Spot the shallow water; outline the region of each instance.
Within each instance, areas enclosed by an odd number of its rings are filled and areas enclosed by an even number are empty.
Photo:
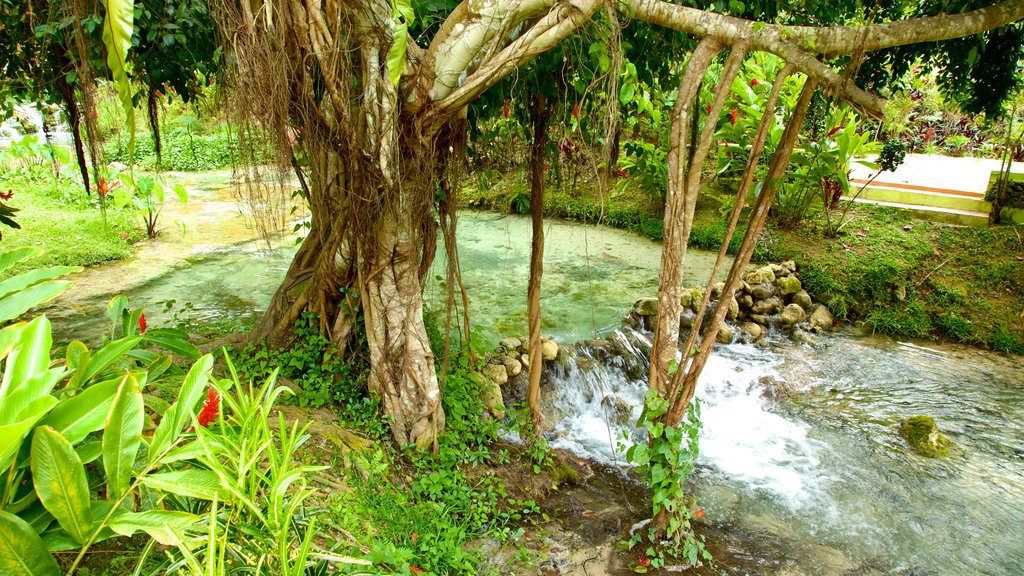
[[[707,513],[705,522],[736,550],[721,560],[731,573],[848,574],[968,574],[1018,575],[1024,572],[1024,541],[1019,534],[1024,522],[1024,374],[1020,360],[962,347],[915,346],[886,340],[841,336],[821,339],[815,349],[778,340],[770,351],[740,344],[717,349],[703,375],[697,395],[702,401],[701,455],[694,488]],[[637,433],[614,423],[604,396],[623,398],[638,414],[645,383],[628,381],[618,370],[569,371],[554,383],[551,402],[562,412],[575,414],[552,434],[555,444],[603,461],[622,463],[623,457],[614,452],[608,438]],[[916,414],[930,414],[957,447],[953,457],[937,460],[920,457],[908,450],[897,430],[900,420]]]

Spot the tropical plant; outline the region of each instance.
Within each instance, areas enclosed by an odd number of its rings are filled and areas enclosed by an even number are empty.
[[[118,207],[131,206],[137,210],[143,219],[148,237],[155,238],[159,232],[158,222],[165,200],[165,195],[163,187],[153,175],[136,175],[130,171],[117,174],[123,186],[113,195],[114,205]],[[181,203],[186,204],[188,197],[187,190],[178,182],[173,189]]]

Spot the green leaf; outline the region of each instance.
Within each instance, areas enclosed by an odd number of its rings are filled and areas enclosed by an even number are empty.
[[[130,129],[129,157],[133,156],[134,140],[134,116],[133,99],[128,60],[128,51],[131,47],[131,39],[133,31],[134,3],[128,0],[101,0],[106,10],[104,17],[103,26],[102,40],[107,52],[107,64],[112,74],[115,83],[118,88],[119,97],[126,112],[128,125]]]
[[[55,267],[36,269],[13,277],[0,282],[0,298],[6,297],[16,292],[20,291],[44,281],[54,279],[69,274],[80,272],[83,267],[71,266],[61,266]]]
[[[181,542],[175,533],[191,526],[198,522],[200,517],[186,512],[159,510],[153,510],[136,513],[128,513],[117,515],[109,521],[108,526],[115,532],[124,536],[131,536],[142,530],[159,543],[164,545],[175,546]]]
[[[127,352],[138,345],[142,340],[142,336],[132,336],[110,342],[93,355],[84,371],[82,373],[80,382],[86,382],[108,367]]]
[[[80,544],[84,544],[91,534],[92,520],[90,509],[89,490],[84,466],[68,441],[51,427],[43,426],[37,428],[34,433],[31,448],[31,469],[35,488],[40,500],[46,508],[57,520],[60,525]]]
[[[123,313],[128,307],[128,301],[126,296],[122,295],[117,295],[108,302],[106,313],[107,317],[115,324],[121,319]]]
[[[136,379],[130,373],[126,373],[113,400],[105,425],[102,441],[104,469],[107,475],[107,498],[114,503],[128,491],[133,468],[137,455],[144,423],[143,398]]]
[[[151,442],[149,452],[150,464],[154,463],[180,436],[185,425],[190,419],[197,402],[202,396],[210,375],[213,364],[213,355],[207,354],[194,363],[184,380],[176,402],[167,410],[156,429]]]
[[[0,384],[0,400],[6,401],[20,386],[24,384],[36,374],[46,371],[49,365],[50,358],[49,354],[52,342],[50,321],[44,316],[39,316],[24,327],[8,356],[2,380]]]
[[[62,573],[56,562],[47,550],[41,539],[28,523],[14,515],[0,509],[0,573],[11,576],[58,576]]]
[[[396,87],[399,82],[405,65],[407,42],[407,23],[395,23],[393,41],[388,53],[387,64],[390,79]]]
[[[0,273],[2,273],[16,264],[28,259],[42,255],[44,251],[41,248],[33,246],[27,246],[14,249],[0,253]]]
[[[178,471],[152,474],[146,476],[142,479],[142,483],[152,488],[182,496],[212,501],[216,497],[223,500],[224,496],[221,490],[219,476],[211,470],[187,469]]]
[[[120,383],[120,379],[113,379],[94,384],[88,387],[75,396],[61,402],[46,418],[42,423],[53,428],[73,445],[83,441],[88,434],[102,428],[111,403]]]
[[[622,105],[627,105],[633,100],[635,93],[636,88],[635,84],[627,81],[622,84],[620,91],[619,98]]]
[[[102,454],[102,441],[92,441],[83,444],[75,448],[76,451],[84,466],[98,459]]]
[[[176,183],[173,188],[181,204],[186,204],[188,200],[188,193],[185,187],[181,183]]]
[[[57,403],[57,399],[51,396],[45,396],[34,403],[33,408],[37,410],[36,414],[31,414],[21,421],[6,425],[0,427],[0,470],[6,470],[11,460],[20,450],[25,437],[40,419]]]
[[[165,336],[158,334],[152,334],[148,330],[143,339],[169,352],[186,357],[193,361],[197,360],[201,355],[201,351],[195,346],[188,342],[187,337],[183,340],[178,338]]]
[[[57,367],[35,375],[24,382],[5,397],[0,405],[0,425],[18,421],[37,413],[40,408],[36,402],[48,396],[58,381],[67,373],[63,367]],[[42,408],[49,409],[49,402]]]
[[[20,292],[11,295],[0,300],[0,323],[6,322],[17,317],[31,308],[38,306],[54,298],[69,288],[72,283],[65,280],[43,282],[32,286]]]

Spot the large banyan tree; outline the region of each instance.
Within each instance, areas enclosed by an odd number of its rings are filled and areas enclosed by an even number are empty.
[[[621,22],[640,21],[688,34],[696,44],[681,75],[671,131],[658,316],[651,366],[651,386],[673,402],[665,423],[679,423],[725,313],[723,306],[706,327],[695,326],[684,346],[686,361],[670,372],[678,357],[682,270],[704,162],[712,143],[715,122],[705,122],[703,130],[690,132],[697,96],[706,69],[720,53],[728,53],[708,116],[718,118],[743,59],[754,50],[774,53],[787,61],[764,108],[772,112],[783,78],[798,73],[807,76],[805,87],[789,118],[783,141],[770,160],[770,170],[753,209],[742,248],[730,272],[723,301],[730,297],[751,254],[815,88],[837,94],[865,113],[880,115],[884,103],[854,83],[856,64],[868,52],[977,34],[1024,18],[1024,0],[1013,0],[967,12],[853,27],[782,26],[730,17],[658,0],[464,0],[419,34],[422,44],[408,32],[415,14],[406,0],[221,0],[212,8],[228,48],[227,63],[234,66],[232,102],[247,119],[275,138],[282,166],[293,165],[297,146],[309,161],[308,199],[312,225],[253,338],[281,345],[290,339],[294,322],[304,310],[318,314],[322,328],[341,349],[364,345],[371,364],[369,387],[381,396],[396,442],[430,446],[445,424],[434,357],[424,325],[422,297],[425,276],[434,258],[439,218],[443,226],[456,205],[444,175],[464,148],[466,109],[487,89],[592,22],[598,10],[616,11]],[[755,138],[739,194],[746,194],[765,144],[767,118]],[[365,344],[356,341],[357,322],[365,326]],[[730,229],[734,230],[743,202],[737,202]],[[829,65],[844,55],[842,72]]]

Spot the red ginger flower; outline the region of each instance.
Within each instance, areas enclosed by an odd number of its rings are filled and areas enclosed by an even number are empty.
[[[215,420],[219,412],[220,397],[216,390],[211,387],[208,393],[207,398],[204,403],[202,409],[197,419],[200,426],[207,427]]]
[[[754,86],[758,86],[759,84],[759,80],[756,78],[752,78],[750,82],[751,85]]]
[[[730,124],[734,126],[736,122],[737,117],[737,113],[735,109],[730,112]]]
[[[147,327],[147,322],[144,313],[141,313],[138,322],[140,334],[145,334]],[[125,234],[126,239],[128,234]]]

